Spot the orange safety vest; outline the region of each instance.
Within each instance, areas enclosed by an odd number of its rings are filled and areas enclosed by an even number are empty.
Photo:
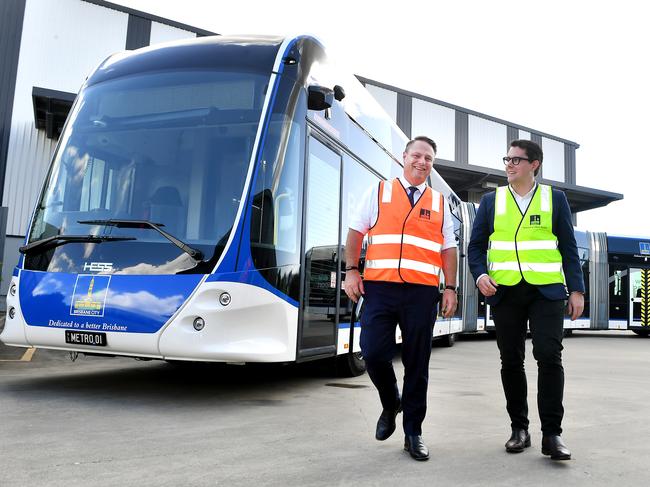
[[[365,280],[421,284],[435,286],[439,286],[439,274],[442,263],[441,252],[443,241],[442,229],[444,210],[444,199],[440,193],[427,187],[415,205],[411,207],[407,192],[397,177],[392,181],[382,181],[379,186],[377,223],[369,230],[364,275]]]

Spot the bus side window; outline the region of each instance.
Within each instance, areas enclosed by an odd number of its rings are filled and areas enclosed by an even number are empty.
[[[259,269],[299,263],[300,224],[302,217],[302,206],[299,202],[302,194],[299,185],[304,144],[303,131],[299,123],[292,122],[284,154],[270,154],[265,151],[265,157],[258,168],[256,184],[252,203],[250,232],[251,252],[255,266]],[[279,123],[271,126],[271,132],[278,137],[277,131],[286,132],[284,124]]]

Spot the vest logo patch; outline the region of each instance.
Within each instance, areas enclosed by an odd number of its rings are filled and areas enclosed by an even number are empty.
[[[420,212],[419,217],[422,219],[430,220],[431,218],[431,211],[427,209],[420,209]]]
[[[541,216],[539,215],[530,215],[530,225],[533,226],[540,226],[541,224]]]

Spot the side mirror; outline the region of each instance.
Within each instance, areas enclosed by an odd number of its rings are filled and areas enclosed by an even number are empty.
[[[346,96],[345,91],[340,85],[335,85],[334,88],[334,96],[337,101],[342,101],[345,97]]]
[[[332,107],[334,99],[334,91],[326,87],[318,85],[312,85],[308,87],[308,109],[313,110],[322,111]]]

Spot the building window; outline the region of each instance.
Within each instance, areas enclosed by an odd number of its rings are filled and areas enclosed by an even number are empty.
[[[542,147],[544,155],[542,169],[542,177],[549,180],[563,182],[565,181],[564,143],[544,137],[542,139]]]
[[[366,88],[392,119],[393,121],[397,121],[397,93],[393,91],[381,88],[367,83]]]
[[[504,170],[502,159],[507,152],[508,147],[507,140],[507,126],[503,124],[495,122],[475,116],[469,114],[468,118],[469,140],[468,160],[469,164]]]
[[[436,142],[438,149],[436,156],[438,158],[453,161],[455,160],[455,110],[418,99],[412,99],[412,127],[411,132],[413,137],[423,135],[430,137]]]

